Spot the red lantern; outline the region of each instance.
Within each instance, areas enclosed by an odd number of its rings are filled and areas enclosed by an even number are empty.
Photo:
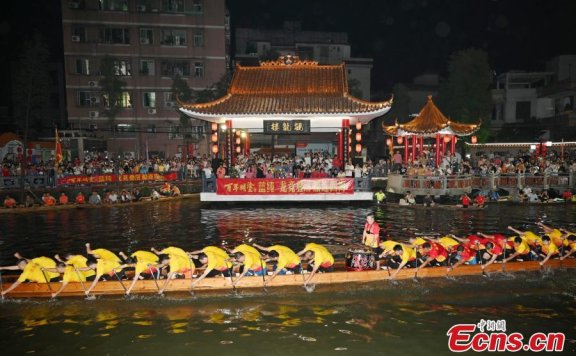
[[[236,145],[240,145],[241,143],[241,141],[240,137],[237,137],[235,141]]]
[[[352,151],[352,147],[350,146],[348,146],[348,152],[350,153]]]
[[[217,133],[213,133],[211,137],[211,141],[214,143],[216,143],[218,141],[218,137]]]
[[[362,126],[362,123],[361,122],[357,122],[355,128],[356,126],[356,130],[359,130],[357,131],[361,130]]]
[[[397,142],[398,144],[402,144],[403,142],[403,138],[404,137],[401,136],[397,137]]]
[[[355,149],[356,153],[360,153],[362,150],[362,145],[360,144],[356,144]]]
[[[241,150],[241,148],[242,147],[238,146],[236,148],[236,153],[240,154]]]
[[[217,131],[218,129],[218,124],[216,123],[212,123],[211,126],[212,131]]]
[[[360,142],[362,140],[362,136],[360,132],[358,132],[357,134],[356,132],[355,138],[357,142]]]
[[[212,144],[212,153],[216,154],[217,152],[218,154],[218,145],[214,144],[213,146]]]
[[[444,137],[444,141],[445,143],[449,143],[451,141],[451,137],[447,135],[445,136]]]
[[[477,136],[472,136],[471,138],[471,142],[472,144],[476,144],[477,142]]]
[[[389,138],[387,139],[386,140],[386,145],[388,146],[392,145],[392,140],[393,139]]]
[[[17,152],[20,153],[22,152],[22,147],[18,146],[17,148]]]

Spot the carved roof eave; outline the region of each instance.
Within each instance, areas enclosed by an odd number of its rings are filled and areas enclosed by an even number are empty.
[[[438,134],[445,135],[468,136],[474,133],[480,129],[481,123],[477,124],[458,124],[458,126],[465,126],[461,128],[451,127],[453,126],[449,124],[447,124],[442,127],[435,130],[419,131],[410,129],[398,124],[387,126],[382,125],[384,133],[385,133],[391,136],[412,136],[414,135],[426,137],[434,137]]]

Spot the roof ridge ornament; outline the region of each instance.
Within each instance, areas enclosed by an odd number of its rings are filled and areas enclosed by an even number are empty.
[[[290,66],[294,65],[303,66],[317,66],[319,62],[308,60],[300,60],[299,56],[293,55],[283,55],[279,56],[277,60],[267,61],[261,61],[259,66]]]

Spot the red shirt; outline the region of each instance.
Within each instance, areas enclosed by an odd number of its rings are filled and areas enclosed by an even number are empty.
[[[468,206],[470,204],[470,200],[468,196],[466,196],[466,195],[462,197],[461,200],[463,206]]]
[[[480,195],[477,195],[475,199],[476,204],[480,205],[484,205],[485,201],[485,200],[484,196]]]
[[[427,255],[431,258],[439,260],[440,262],[444,260],[448,257],[448,253],[445,248],[441,245],[435,242],[429,242],[431,246],[431,248]]]
[[[464,247],[464,251],[462,251],[460,255],[462,260],[466,261],[470,261],[471,260],[475,257],[477,252],[474,250],[465,246]]]

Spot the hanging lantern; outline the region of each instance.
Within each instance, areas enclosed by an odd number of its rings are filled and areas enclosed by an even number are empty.
[[[241,138],[244,138],[242,139],[246,138],[247,135],[245,131],[242,131],[241,134]]]
[[[212,153],[216,154],[217,152],[218,154],[218,146],[219,145],[216,144],[212,145]]]
[[[351,153],[352,149],[352,147],[350,146],[348,146],[348,153]]]
[[[356,132],[355,138],[357,142],[360,142],[362,140],[362,136],[360,132],[358,132],[357,134]]]
[[[351,145],[352,144],[352,140],[349,136],[348,140],[348,144]]]
[[[224,124],[221,125],[221,129],[224,133],[227,129],[227,126]]]
[[[211,130],[213,131],[217,131],[218,129],[218,124],[216,123],[212,123],[211,126]]]
[[[476,144],[477,142],[477,136],[472,136],[471,138],[471,142],[472,144]]]
[[[457,143],[458,141],[458,137],[454,137],[454,142]]]
[[[236,148],[236,153],[240,154],[241,150],[241,148],[242,147],[238,146]]]
[[[241,143],[241,141],[240,137],[237,137],[235,141],[236,145],[240,145]]]
[[[445,136],[444,137],[444,141],[445,143],[449,143],[451,141],[451,137],[447,135]]]
[[[403,138],[404,137],[401,136],[397,137],[397,142],[398,144],[402,144],[403,142]]]
[[[358,130],[358,131],[362,129],[362,124],[361,122],[357,122],[355,128],[356,126],[356,130]]]
[[[211,141],[214,143],[218,141],[218,137],[217,133],[213,133],[211,137]]]
[[[235,130],[233,130],[236,134],[236,136],[240,136],[241,132],[240,130],[233,129]]]
[[[392,145],[392,140],[391,138],[387,138],[386,141],[386,145],[388,146]]]
[[[360,153],[362,150],[362,145],[360,144],[356,144],[355,149],[356,153]]]

